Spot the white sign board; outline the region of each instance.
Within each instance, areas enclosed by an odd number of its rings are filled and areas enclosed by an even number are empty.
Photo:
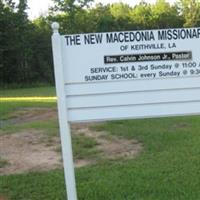
[[[200,28],[151,30],[120,32],[96,33],[59,36],[58,30],[58,24],[53,24],[54,34],[52,38],[57,91],[60,123],[61,128],[66,119],[70,123],[89,121],[111,120],[152,117],[187,115],[200,114]],[[76,199],[74,194],[69,200]]]
[[[200,51],[199,47],[200,41],[200,29],[196,28],[190,29],[176,29],[139,31],[102,33],[98,33],[75,35],[70,35],[62,36],[64,67],[65,65],[65,81],[67,84],[88,83],[100,82],[131,81],[155,79],[176,78],[199,75],[200,71],[200,57]],[[187,71],[190,66],[194,71],[191,70]]]
[[[69,121],[73,122],[97,120],[107,120],[133,118],[153,117],[190,114],[195,114],[200,112],[200,85],[199,81],[200,71],[200,28],[192,28],[188,29],[176,29],[137,31],[102,33],[97,33],[61,36],[63,65],[66,96],[68,111]]]

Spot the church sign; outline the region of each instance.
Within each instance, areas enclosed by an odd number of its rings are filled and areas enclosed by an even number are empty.
[[[161,30],[150,30],[118,32],[96,33],[65,35],[61,36],[58,32],[59,27],[57,23],[53,23],[52,27],[54,32],[52,38],[56,83],[58,102],[59,118],[66,178],[69,200],[76,200],[76,195],[70,133],[70,123],[112,120],[140,118],[188,115],[193,115],[200,114],[200,28],[165,29]]]

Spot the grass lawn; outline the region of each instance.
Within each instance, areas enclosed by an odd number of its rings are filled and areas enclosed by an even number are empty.
[[[76,170],[77,187],[79,200],[196,200],[200,199],[200,116],[193,116],[191,117],[177,117],[157,119],[147,119],[109,122],[99,125],[92,126],[94,130],[106,131],[110,134],[130,139],[136,139],[143,144],[143,151],[136,159],[132,160],[123,159],[114,161],[110,160],[101,161],[95,165],[81,168]],[[63,174],[63,170],[52,170],[45,172],[33,172],[25,174],[4,176],[0,176],[0,196],[6,196],[10,200],[66,200]],[[11,101],[7,107],[4,107],[7,103],[5,101],[0,104],[5,108],[0,108],[1,119],[8,119],[14,110],[25,107],[50,106],[56,107],[55,102],[19,102]],[[30,96],[42,96],[44,90],[37,89],[35,90],[38,95],[34,94],[34,88]],[[12,96],[20,96],[22,90],[12,90]],[[92,148],[95,145],[93,141],[89,141],[83,144]],[[50,94],[45,93],[45,96],[52,96],[52,88]],[[81,152],[82,147],[74,149]],[[0,92],[5,97],[7,92]],[[88,156],[91,156],[89,151]]]
[[[26,89],[28,88],[22,89],[16,89],[0,90],[0,120],[8,118],[10,113],[14,112],[13,111],[25,108],[32,107],[56,107],[55,92],[55,88],[53,87],[43,87],[39,88],[34,88]]]
[[[55,96],[56,92],[55,93],[55,88],[53,87],[39,87],[37,88],[25,88],[19,89],[21,88],[15,89],[6,89],[0,90],[0,97],[35,97],[33,96],[40,97],[48,97]]]

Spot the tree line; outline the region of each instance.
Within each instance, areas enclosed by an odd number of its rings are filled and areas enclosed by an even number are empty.
[[[27,4],[27,0],[19,0],[18,4],[11,0],[0,0],[0,74],[1,86],[14,85],[19,85],[27,86],[43,84],[53,84],[54,82],[51,43],[51,23],[55,21],[59,22],[61,27],[59,32],[67,34],[78,33],[119,31],[168,28],[195,27],[200,26],[200,0],[178,0],[173,6],[164,0],[157,0],[155,4],[148,4],[143,0],[137,5],[133,7],[123,3],[117,3],[104,5],[100,3],[93,6],[92,4],[93,0],[53,0],[54,6],[50,8],[47,16],[41,16],[34,20],[29,20],[27,12],[28,8]]]

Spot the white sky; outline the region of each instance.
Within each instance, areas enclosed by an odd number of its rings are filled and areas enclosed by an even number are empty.
[[[33,18],[37,17],[42,14],[46,14],[48,9],[52,4],[52,1],[50,0],[28,0],[29,11],[28,11],[30,19],[35,19]],[[126,3],[132,6],[133,6],[139,3],[142,0],[100,0],[95,0],[95,3],[99,3],[100,2],[104,4],[117,2],[121,2]],[[157,0],[147,0],[145,1],[149,3],[153,3]],[[172,3],[176,0],[167,0],[168,2]]]

